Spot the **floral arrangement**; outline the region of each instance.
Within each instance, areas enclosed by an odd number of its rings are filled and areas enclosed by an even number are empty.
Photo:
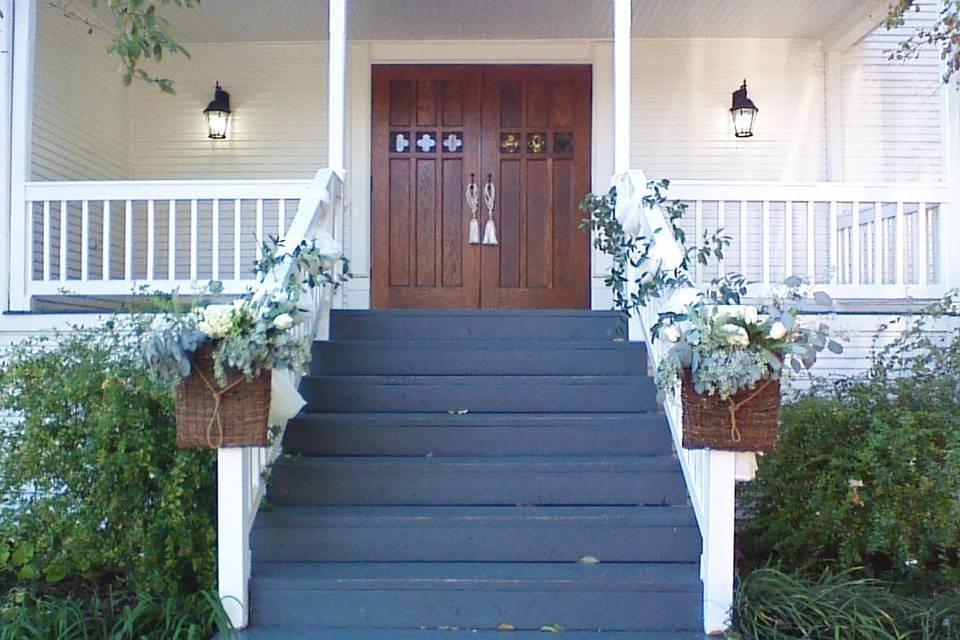
[[[687,306],[682,314],[665,314],[657,331],[657,337],[672,344],[667,355],[660,361],[657,374],[658,387],[666,392],[680,382],[685,371],[689,371],[694,388],[698,394],[715,395],[726,401],[741,390],[754,388],[763,381],[780,378],[787,364],[796,372],[810,368],[815,364],[818,353],[826,349],[836,353],[842,353],[842,346],[835,338],[828,325],[819,322],[814,326],[804,326],[798,320],[800,302],[811,298],[819,304],[830,304],[830,298],[822,292],[814,292],[798,278],[791,277],[775,289],[760,306],[730,306],[715,303],[715,297],[704,295]]]
[[[282,241],[273,238],[263,251],[264,258],[255,263],[255,271],[263,282],[261,286],[228,304],[197,305],[188,311],[159,314],[154,317],[149,330],[141,336],[140,349],[146,367],[159,379],[171,384],[177,384],[192,373],[191,354],[207,344],[211,344],[215,380],[222,388],[227,382],[227,367],[239,371],[249,380],[257,378],[264,370],[285,369],[302,372],[310,360],[309,336],[300,336],[295,329],[307,316],[303,298],[310,288],[327,284],[336,288],[349,278],[349,266],[336,243],[303,242],[288,252],[281,252]]]

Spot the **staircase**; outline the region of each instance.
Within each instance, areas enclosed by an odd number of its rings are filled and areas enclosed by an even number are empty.
[[[331,342],[315,343],[311,375],[301,384],[309,405],[287,428],[284,457],[275,465],[269,498],[274,508],[259,512],[252,533],[251,627],[243,636],[250,639],[313,638],[321,640],[544,638],[541,627],[560,625],[570,639],[605,638],[682,639],[702,637],[702,587],[698,575],[701,539],[663,416],[659,412],[642,345],[614,340],[615,315],[604,312],[540,312],[339,311],[332,316]],[[494,631],[502,623],[518,630],[506,635]]]

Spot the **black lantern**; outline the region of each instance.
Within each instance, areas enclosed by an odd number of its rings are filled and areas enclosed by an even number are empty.
[[[227,136],[228,126],[231,112],[230,109],[230,100],[229,93],[223,90],[217,81],[216,85],[214,98],[203,111],[207,121],[208,131],[208,138],[213,139],[225,139]]]
[[[753,136],[753,127],[758,109],[752,101],[748,98],[746,80],[744,80],[742,86],[732,94],[732,107],[730,110],[733,120],[735,135],[738,138],[747,138]]]

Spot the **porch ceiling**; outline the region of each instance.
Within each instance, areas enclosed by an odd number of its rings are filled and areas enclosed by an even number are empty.
[[[354,39],[388,40],[612,38],[612,0],[348,0],[349,38]],[[633,0],[633,34],[638,37],[727,37],[821,39],[837,26],[871,6],[883,8],[879,0],[693,0]],[[284,0],[280,3],[257,0],[204,0],[196,9],[168,12],[181,39],[186,42],[288,41],[324,40],[327,32],[327,0]]]

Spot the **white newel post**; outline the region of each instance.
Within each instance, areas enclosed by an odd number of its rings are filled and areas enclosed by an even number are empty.
[[[0,314],[9,309],[10,261],[10,177],[12,114],[11,106],[12,88],[12,58],[13,30],[12,0],[0,0],[0,76]]]
[[[941,248],[942,277],[948,288],[960,287],[960,259],[946,250],[960,235],[960,73],[955,73],[951,83],[945,87],[945,116],[943,128],[945,144],[944,153],[946,161],[945,173],[950,189],[948,196],[949,201],[941,217],[940,237],[936,238]]]
[[[734,573],[734,546],[736,453],[726,451],[709,451],[703,499],[707,527],[703,535],[703,549],[701,559],[701,575],[704,591],[704,631],[709,634],[725,631],[729,625],[731,608],[733,603]]]
[[[329,131],[328,150],[328,167],[337,172],[342,178],[345,167],[345,90],[346,68],[346,0],[329,0],[329,47],[328,64],[329,68],[328,83],[328,127]]]
[[[631,48],[632,0],[614,0],[614,100],[615,104],[614,125],[614,170],[616,175],[622,174],[630,169],[630,128],[631,106]]]
[[[221,602],[234,627],[239,629],[247,626],[249,618],[249,599],[248,584],[251,566],[247,516],[251,487],[249,482],[251,449],[247,447],[219,448],[217,454],[217,508],[218,586]]]
[[[30,179],[31,163],[32,97],[36,10],[36,0],[7,0],[12,9],[8,15],[5,11],[4,21],[10,20],[13,28],[13,44],[10,142],[10,200],[9,269],[10,274],[9,291],[9,307],[14,310],[29,310],[29,301],[27,287],[29,272],[32,268],[30,228],[26,210],[25,195],[25,184]]]

